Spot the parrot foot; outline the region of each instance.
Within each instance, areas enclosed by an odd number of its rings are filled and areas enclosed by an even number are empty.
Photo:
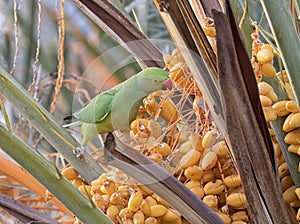
[[[73,150],[73,154],[76,155],[77,158],[82,158],[85,152],[86,152],[86,148],[83,146],[79,147],[77,147],[77,150]]]

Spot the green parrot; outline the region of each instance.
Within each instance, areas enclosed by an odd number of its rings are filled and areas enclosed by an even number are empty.
[[[84,107],[72,115],[79,120],[69,124],[65,125],[65,127],[69,127],[81,125],[81,130],[83,137],[81,144],[83,148],[89,140],[97,134],[103,134],[124,128],[129,127],[130,123],[135,119],[139,108],[144,98],[151,93],[156,91],[162,89],[163,85],[167,87],[171,87],[171,82],[168,78],[168,73],[162,69],[158,68],[147,68],[111,89],[101,93],[94,98]]]

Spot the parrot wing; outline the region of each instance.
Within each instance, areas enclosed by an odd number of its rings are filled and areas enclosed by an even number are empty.
[[[94,98],[83,108],[78,112],[73,115],[77,117],[83,122],[86,123],[94,123],[98,122],[102,120],[110,113],[112,106],[112,102],[117,91],[109,90],[111,91],[105,92],[103,93],[98,95]]]

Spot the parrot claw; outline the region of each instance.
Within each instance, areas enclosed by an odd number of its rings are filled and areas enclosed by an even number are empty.
[[[77,158],[82,158],[86,150],[85,147],[81,146],[82,147],[77,147],[77,150],[73,150],[73,154],[76,155]]]

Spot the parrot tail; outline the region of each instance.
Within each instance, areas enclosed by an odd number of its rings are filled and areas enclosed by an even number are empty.
[[[74,121],[74,122],[68,124],[64,124],[63,126],[64,128],[75,127],[81,125],[82,123],[79,119],[78,121]]]
[[[65,128],[71,127],[75,127],[80,125],[83,123],[79,120],[71,122],[73,120],[74,116],[70,115],[72,116],[65,117],[63,120],[63,125],[61,125]]]

